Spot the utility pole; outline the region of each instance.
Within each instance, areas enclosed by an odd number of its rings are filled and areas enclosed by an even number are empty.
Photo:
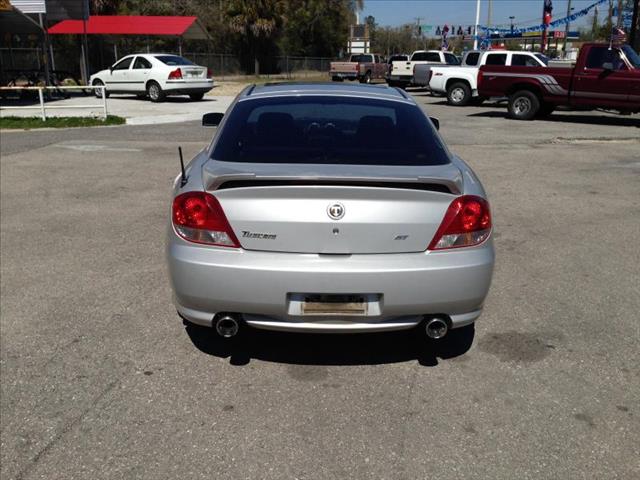
[[[476,11],[475,25],[473,49],[476,50],[478,49],[478,40],[477,38],[479,33],[478,32],[480,13],[480,0],[477,0]]]
[[[510,28],[512,35],[514,31],[514,22],[515,16],[509,16],[510,22]]]
[[[570,29],[570,21],[568,20],[565,27],[565,34],[563,46],[563,55],[566,60],[567,50],[567,45],[568,37]],[[567,16],[568,18],[571,14],[572,9],[573,10],[571,7],[571,0],[568,0],[567,7]]]
[[[416,21],[416,33],[420,34],[416,36],[416,50],[418,49],[422,39],[417,37],[421,37],[421,21],[422,17],[413,17]]]
[[[488,6],[487,25],[488,27],[492,26],[492,0],[488,0]]]

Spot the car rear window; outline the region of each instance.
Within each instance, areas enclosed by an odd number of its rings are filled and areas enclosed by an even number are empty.
[[[487,54],[486,61],[485,60],[486,65],[499,65],[503,66],[506,65],[507,54]]]
[[[511,61],[512,66],[525,66],[538,67],[541,65],[532,57],[527,55],[519,54],[513,54],[512,57],[512,63]]]
[[[465,58],[465,59],[464,63],[469,66],[473,66],[477,65],[479,59],[480,53],[478,52],[470,52]]]
[[[411,61],[420,61],[435,62],[440,63],[440,57],[439,53],[435,52],[416,52],[411,56]]]
[[[364,63],[373,62],[373,57],[370,55],[352,55],[350,59],[350,62]]]
[[[231,162],[265,163],[386,165],[440,165],[449,163],[447,151],[430,122],[419,107],[402,102],[365,98],[326,96],[305,96],[296,98],[274,98],[239,101],[229,114],[220,134],[211,157],[217,160]]]
[[[159,55],[154,58],[156,58],[167,65],[171,66],[182,65],[194,65],[193,63],[186,59],[182,57],[175,55]]]

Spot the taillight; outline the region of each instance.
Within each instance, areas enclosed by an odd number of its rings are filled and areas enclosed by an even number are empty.
[[[482,70],[480,70],[478,71],[477,80],[477,87],[479,88],[483,80],[483,74]]]
[[[465,247],[477,245],[485,241],[490,236],[492,225],[489,205],[486,200],[478,196],[466,195],[455,199],[450,205],[439,228],[427,250],[436,250]]]
[[[169,73],[168,79],[182,79],[182,72],[180,68],[177,68]]]
[[[211,69],[209,68],[207,68],[207,78],[209,79],[213,78],[213,73]]]
[[[230,225],[218,200],[211,194],[204,192],[192,191],[177,196],[173,202],[172,216],[174,228],[179,235],[188,241],[205,244],[238,248],[240,245]]]
[[[433,71],[433,70],[430,70],[429,73],[428,84],[431,80],[434,72]]]

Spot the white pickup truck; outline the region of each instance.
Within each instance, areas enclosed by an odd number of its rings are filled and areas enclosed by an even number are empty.
[[[448,104],[454,106],[464,106],[472,102],[478,104],[485,100],[477,95],[477,77],[479,69],[482,65],[520,66],[547,67],[548,60],[545,56],[538,53],[519,51],[493,50],[495,51],[471,51],[466,53],[460,66],[417,65],[414,74],[414,85],[428,86],[432,92],[446,94]]]
[[[405,88],[413,84],[414,70],[418,65],[440,65],[444,64],[455,65],[459,65],[459,61],[453,53],[436,50],[421,50],[413,52],[408,61],[396,61],[392,62],[392,67],[388,76],[388,86]]]

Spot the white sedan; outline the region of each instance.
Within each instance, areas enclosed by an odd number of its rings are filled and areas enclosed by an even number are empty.
[[[135,54],[126,56],[107,69],[97,72],[90,77],[90,84],[94,86],[104,86],[106,95],[113,93],[133,93],[142,98],[148,96],[153,103],[163,101],[167,95],[188,95],[193,100],[201,100],[206,92],[210,91],[213,87],[213,81],[211,71],[205,67],[196,65],[184,58],[173,54]],[[95,89],[96,96],[101,97],[101,89]]]

